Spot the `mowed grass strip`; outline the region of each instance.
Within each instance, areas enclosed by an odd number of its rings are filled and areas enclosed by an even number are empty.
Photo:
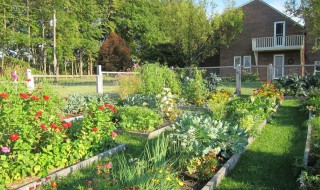
[[[305,145],[306,133],[306,127],[302,126],[304,122],[308,117],[300,111],[301,107],[301,102],[298,100],[284,100],[277,113],[273,116],[273,120],[272,124],[267,124],[258,138],[253,142],[242,156],[236,166],[226,178],[222,182],[217,189],[222,190],[232,190],[239,189],[244,190],[248,189],[257,190],[293,190],[298,188],[297,178],[299,174],[299,171],[296,166],[297,160],[302,159]]]

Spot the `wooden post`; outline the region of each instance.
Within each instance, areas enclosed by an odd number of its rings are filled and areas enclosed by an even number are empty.
[[[30,81],[27,81],[27,89],[31,91],[35,90],[34,89],[34,77],[32,75],[31,69],[27,69],[26,72],[26,78]]]
[[[267,81],[271,83],[273,79],[273,65],[271,64],[269,64],[267,70]]]
[[[97,92],[98,94],[102,94],[103,92],[103,78],[101,69],[101,65],[98,65],[97,68],[97,82],[96,80],[97,88]]]
[[[241,68],[240,64],[237,64],[236,67],[236,95],[239,96],[241,95]]]

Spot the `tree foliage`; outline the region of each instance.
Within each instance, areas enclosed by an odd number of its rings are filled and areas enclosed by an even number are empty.
[[[45,1],[39,0],[0,0],[1,7],[0,12],[0,52],[4,53],[5,57],[20,59],[43,72],[52,74],[53,68],[53,31],[52,22],[54,9],[57,17],[56,33],[57,45],[56,50],[59,72],[67,74],[92,74],[94,64],[101,64],[99,56],[99,49],[111,31],[119,34],[129,46],[132,56],[137,60],[153,62],[181,67],[199,64],[207,57],[215,54],[220,44],[229,44],[235,37],[241,27],[242,17],[241,11],[232,7],[221,14],[214,12],[213,0],[81,0],[49,0]],[[125,69],[115,61],[113,69]],[[3,68],[6,59],[2,59],[1,67]],[[234,0],[227,0],[228,3]]]
[[[320,42],[320,1],[318,0],[302,0],[298,1],[294,0],[287,0],[286,3],[286,8],[287,12],[292,14],[292,15],[301,19],[305,22],[305,27],[308,33],[314,36],[318,42]],[[314,50],[320,50],[320,43],[317,43],[313,46]]]
[[[103,70],[112,71],[124,71],[129,68],[131,67],[131,54],[130,50],[127,46],[126,42],[118,35],[117,34],[112,32],[101,46],[99,54],[99,63],[101,63]]]

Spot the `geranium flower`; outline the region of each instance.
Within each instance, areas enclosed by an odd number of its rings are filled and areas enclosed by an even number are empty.
[[[20,136],[16,133],[14,133],[10,135],[10,139],[13,141],[17,140],[19,137]]]
[[[95,127],[93,128],[92,129],[93,132],[97,132],[98,130],[99,129]]]
[[[112,133],[111,131],[111,135],[113,138],[117,136],[117,133],[113,131]]]
[[[0,96],[1,97],[5,99],[6,99],[10,96],[6,93],[1,93]]]
[[[46,101],[49,101],[50,99],[50,97],[46,95],[43,95],[43,99]]]
[[[100,105],[99,108],[102,112],[105,108],[103,105]]]
[[[41,117],[42,115],[42,110],[41,112],[40,110],[36,112],[36,117]]]
[[[11,149],[7,147],[4,147],[0,150],[4,153],[8,153],[12,150]]]
[[[30,96],[30,94],[22,93],[20,93],[20,98],[24,99],[28,99]]]
[[[58,127],[56,124],[52,123],[50,123],[50,125],[53,129],[57,129]]]
[[[40,98],[34,95],[32,95],[32,99],[35,101],[41,100],[40,99]]]
[[[40,126],[43,130],[47,130],[47,127],[43,124],[40,125]]]
[[[62,127],[67,129],[68,128],[72,126],[72,123],[67,122],[69,123],[64,123],[63,122]]]
[[[114,109],[114,106],[111,104],[105,103],[104,105],[112,110]]]

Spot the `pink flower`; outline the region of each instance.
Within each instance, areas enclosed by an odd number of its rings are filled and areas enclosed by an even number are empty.
[[[19,79],[18,78],[18,76],[15,72],[11,72],[11,78],[15,80]]]
[[[117,135],[117,133],[113,131],[112,133],[111,131],[111,136],[114,137],[118,136]]]
[[[11,149],[7,147],[4,147],[0,150],[4,153],[8,153],[12,150]]]
[[[112,167],[112,162],[109,161],[109,162],[105,164],[105,167],[109,169],[113,168]]]

